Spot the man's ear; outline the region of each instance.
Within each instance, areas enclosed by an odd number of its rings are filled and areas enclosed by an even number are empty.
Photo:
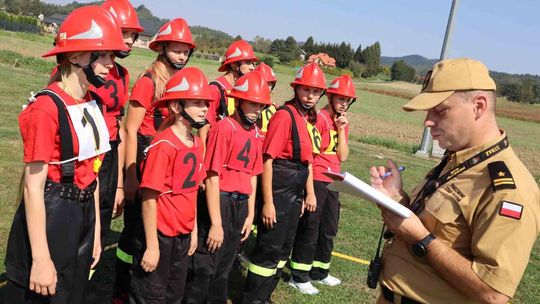
[[[473,101],[475,114],[475,118],[478,119],[487,113],[490,109],[488,108],[492,105],[490,105],[489,100],[485,93],[481,92],[483,93],[480,93],[475,96]]]

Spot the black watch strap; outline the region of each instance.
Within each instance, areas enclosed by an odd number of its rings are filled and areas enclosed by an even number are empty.
[[[420,241],[413,245],[412,246],[412,250],[415,255],[419,257],[424,257],[427,253],[427,247],[435,238],[435,236],[430,233],[424,238]]]

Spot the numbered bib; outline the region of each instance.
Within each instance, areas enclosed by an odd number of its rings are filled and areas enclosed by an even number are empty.
[[[109,142],[109,133],[103,116],[95,100],[81,104],[66,106],[69,115],[78,139],[79,149],[78,160],[80,161],[94,157],[101,154],[105,153],[111,149]]]
[[[335,154],[337,153],[338,143],[338,135],[337,131],[333,130],[329,130],[330,139],[328,147],[325,149],[324,154]]]
[[[251,174],[253,171],[255,165],[255,161],[257,157],[257,151],[259,147],[259,140],[250,137],[246,138],[241,136],[235,136],[232,140],[233,144],[231,153],[229,154],[229,158],[227,162],[227,167],[238,171],[245,172]]]
[[[197,191],[199,186],[201,173],[203,169],[203,166],[200,159],[198,159],[196,153],[190,150],[181,150],[176,152],[173,168],[173,174],[172,191],[173,195]]]
[[[308,122],[306,125],[312,142],[313,152],[313,153],[318,154],[320,153],[321,145],[321,136],[319,132],[315,126]]]
[[[268,124],[272,116],[275,114],[276,110],[275,106],[271,105],[271,106],[264,110],[263,111],[261,115],[262,122],[261,127],[261,131],[263,132],[267,132],[267,130]]]

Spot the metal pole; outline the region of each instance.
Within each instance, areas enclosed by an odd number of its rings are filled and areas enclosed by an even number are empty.
[[[447,25],[442,47],[439,60],[444,60],[446,56],[446,52],[452,32],[453,28],[453,18],[459,2],[459,0],[452,0],[452,3],[447,23]],[[423,157],[430,157],[429,147],[431,142],[432,142],[432,138],[430,134],[429,128],[424,128],[422,140],[420,150],[417,151],[415,155]]]

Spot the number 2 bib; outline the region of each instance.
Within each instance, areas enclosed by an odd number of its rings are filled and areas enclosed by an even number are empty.
[[[187,193],[197,191],[200,183],[200,175],[202,171],[202,165],[201,161],[194,152],[195,151],[191,150],[178,150],[174,160],[173,170],[172,193],[177,194]]]

